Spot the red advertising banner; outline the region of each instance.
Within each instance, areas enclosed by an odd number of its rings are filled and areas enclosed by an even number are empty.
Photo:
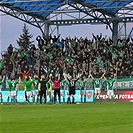
[[[133,102],[133,91],[116,91],[114,92],[115,96],[116,102],[118,101],[119,102]],[[107,102],[107,92],[103,92],[102,91],[101,96],[104,102]]]

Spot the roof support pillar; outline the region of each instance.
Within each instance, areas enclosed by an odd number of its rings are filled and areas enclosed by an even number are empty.
[[[124,22],[124,26],[125,30],[124,28],[125,32],[125,39],[127,36],[127,27],[126,22]]]
[[[44,26],[44,32],[45,36],[49,36],[49,30],[50,24],[46,22]]]
[[[59,34],[59,25],[57,25],[57,37]]]
[[[115,40],[116,40],[118,36],[118,21],[117,20],[113,20],[112,24],[113,24],[112,39]]]

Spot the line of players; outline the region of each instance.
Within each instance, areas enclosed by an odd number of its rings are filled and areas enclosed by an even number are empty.
[[[101,91],[100,87],[102,79],[104,79],[107,84],[107,89],[108,103],[110,103],[111,98],[115,104],[115,100],[113,88],[114,81],[115,83],[116,74],[114,74],[114,78],[112,79],[111,80],[110,76],[108,80],[105,76],[106,70],[100,78],[98,77],[94,78],[91,73],[91,71],[90,70],[88,78],[84,79],[84,75],[80,74],[77,75],[76,78],[73,77],[68,74],[63,74],[63,78],[60,77],[60,74],[58,74],[54,76],[51,74],[48,76],[46,76],[42,75],[40,80],[36,74],[33,79],[30,76],[26,76],[23,81],[23,82],[25,86],[25,92],[26,102],[29,103],[30,101],[30,97],[32,97],[33,104],[35,104],[38,102],[40,102],[40,104],[45,104],[47,100],[47,96],[48,94],[50,98],[50,102],[52,102],[56,103],[56,95],[58,95],[58,99],[60,104],[61,102],[61,95],[63,98],[63,102],[65,102],[64,91],[65,93],[64,86],[67,86],[68,90],[68,94],[67,103],[75,103],[74,98],[75,92],[75,88],[76,82],[78,82],[80,86],[81,103],[82,101],[86,102],[86,96],[85,85],[87,81],[91,78],[92,78],[94,86],[94,103],[96,103],[97,99],[100,103],[102,102]],[[16,85],[20,83],[20,79],[16,80],[17,79],[13,78],[10,80],[4,77],[3,78],[0,83],[0,85],[6,80],[9,86],[9,90],[8,101],[9,103],[9,99],[11,96],[11,103],[16,103],[17,101],[17,94]],[[2,93],[0,88],[0,100],[1,104],[3,102],[2,97]],[[42,102],[42,97],[44,97],[44,102]],[[70,99],[71,95],[72,97],[72,102]],[[83,97],[84,95],[84,100],[82,99]],[[35,98],[35,97],[37,97],[36,101]]]

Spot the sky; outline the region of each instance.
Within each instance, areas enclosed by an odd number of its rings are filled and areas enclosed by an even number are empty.
[[[1,13],[0,11],[0,52],[5,51],[6,51],[9,44],[12,44],[13,46],[18,48],[18,46],[16,40],[18,40],[19,36],[23,33],[22,31],[24,24],[24,22],[17,19],[8,15],[3,15],[2,11]],[[97,25],[84,24],[84,25],[65,26],[63,26],[59,27],[59,33],[60,33],[62,38],[64,38],[69,37],[67,36],[73,37],[77,36],[78,38],[83,37],[83,38],[87,37],[89,39],[93,38],[92,37],[92,33],[96,34],[94,35],[100,35],[98,34],[102,33],[104,37],[105,36],[111,37],[111,33],[110,29],[106,29],[106,25],[103,24]],[[26,24],[29,29],[29,31],[33,36],[32,41],[33,39],[35,44],[37,47],[37,43],[36,38],[38,35],[42,35],[42,34],[39,29],[35,27],[28,24]],[[127,29],[130,29],[131,31],[132,24],[128,24],[130,25],[127,25]],[[55,32],[51,35],[57,35],[57,32]],[[127,30],[127,34],[129,31],[130,30]]]
[[[12,17],[8,15],[0,15],[0,31],[1,51],[6,50],[8,46],[10,43],[14,45],[15,46],[17,46],[17,42],[16,41],[23,32],[22,31],[24,24],[24,22]],[[107,31],[106,27],[107,26],[102,24],[100,25],[96,25],[84,24],[86,25],[81,25],[67,26],[63,26],[59,27],[59,31],[61,35],[62,38],[68,37],[68,36],[72,37],[77,36],[77,37],[81,37],[86,38],[84,37],[92,38],[92,33],[98,34],[103,33],[104,37],[106,35],[111,36],[111,33],[109,29]],[[38,35],[42,35],[42,34],[39,29],[35,27],[28,24],[26,24],[29,29],[29,31],[32,35],[33,33],[33,38],[32,38],[35,42],[37,44],[36,40],[35,40]],[[57,32],[55,32],[51,35],[57,35]],[[4,14],[2,13],[0,12],[0,14]],[[104,33],[103,31],[104,29]]]

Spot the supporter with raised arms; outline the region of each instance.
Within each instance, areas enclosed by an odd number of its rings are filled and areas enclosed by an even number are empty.
[[[50,45],[44,46],[44,38],[37,37],[37,41],[41,44],[40,49],[39,49],[35,51],[35,55],[38,55],[36,59],[38,61],[33,63],[33,72],[31,68],[30,73],[31,74],[27,74],[32,76],[36,74],[40,77],[44,75],[44,71],[43,74],[40,68],[40,67],[44,68],[46,74],[54,73],[52,74],[55,75],[57,74],[54,74],[59,72],[61,77],[62,77],[63,73],[68,73],[74,76],[78,74],[80,70],[84,71],[89,72],[89,68],[88,64],[96,64],[101,67],[100,68],[108,70],[111,74],[115,73],[116,64],[118,63],[117,72],[118,70],[118,76],[122,76],[127,77],[131,75],[132,71],[132,59],[132,38],[123,39],[115,38],[118,40],[113,40],[105,36],[104,38],[101,33],[100,35],[93,35],[92,39],[90,40],[86,38],[84,40],[82,36],[79,40],[77,37],[71,38],[70,37],[65,39],[62,43],[65,43],[62,45],[60,45],[60,41],[58,37],[57,37],[53,40],[49,37],[48,36],[48,41],[50,38]],[[28,56],[30,53],[30,49],[27,47],[20,51],[18,48],[14,57],[14,53],[16,51],[12,51],[12,55],[7,52],[3,53],[2,56],[1,68],[0,72],[1,76],[9,74],[8,73],[7,68],[10,68],[9,62],[11,57],[12,60],[13,59],[14,72],[17,77],[17,79],[20,75],[20,71],[24,73],[24,69],[26,73],[30,69],[25,69],[25,66],[29,66],[28,60]],[[37,66],[38,63],[38,68],[37,70],[34,66]],[[6,85],[4,84],[5,86],[2,88],[6,88]],[[24,75],[22,74],[24,78],[25,77],[25,73]],[[52,83],[51,81],[51,85],[52,87]],[[56,46],[53,45],[55,44]],[[56,45],[59,44],[58,46]],[[55,68],[60,68],[58,69]],[[99,75],[98,78],[100,77]]]
[[[20,72],[20,74],[21,74],[23,79],[24,79],[29,75],[30,71],[29,69],[26,73],[26,70],[23,71],[25,72]]]

